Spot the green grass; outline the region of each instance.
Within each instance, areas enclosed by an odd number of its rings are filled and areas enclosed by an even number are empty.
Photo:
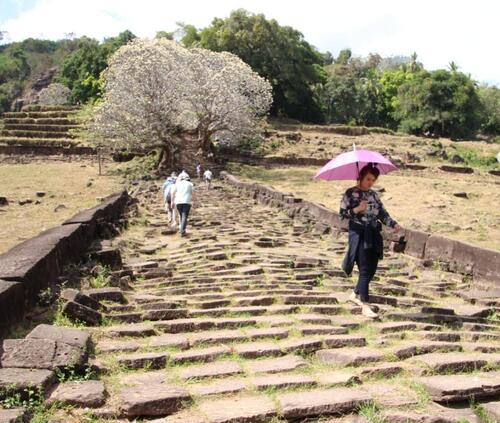
[[[371,402],[366,402],[359,407],[358,413],[366,419],[370,423],[387,423],[387,420],[380,416],[381,408],[377,403]]]
[[[89,283],[92,288],[100,288],[109,286],[111,270],[110,270],[109,266],[103,266],[99,265],[98,268],[97,275],[96,275],[89,280]]]
[[[456,155],[460,157],[464,160],[463,164],[472,167],[478,168],[493,169],[499,169],[499,164],[494,154],[490,153],[479,152],[478,150],[462,146],[458,143],[452,145],[452,152],[454,149],[454,153],[448,155]]]

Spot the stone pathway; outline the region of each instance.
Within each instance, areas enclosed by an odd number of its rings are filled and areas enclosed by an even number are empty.
[[[315,233],[314,224],[290,219],[278,210],[260,206],[224,185],[208,192],[199,187],[186,239],[170,232],[154,189],[144,191],[138,199],[147,224],[133,225],[112,243],[123,248],[123,269],[114,274],[133,276],[130,289],[118,294],[115,289],[92,292],[90,296],[106,304],[108,325],[91,328],[95,350],[94,367],[99,370],[99,382],[86,383],[81,389],[85,402],[77,394],[79,386],[62,384],[53,395],[76,406],[94,407],[93,416],[113,421],[152,419],[157,422],[221,423],[266,422],[488,422],[500,418],[500,324],[489,316],[498,311],[499,300],[471,290],[457,275],[423,267],[416,259],[387,251],[370,292],[381,317],[376,321],[362,317],[360,308],[347,300],[354,281],[343,277],[339,270],[347,239]]]

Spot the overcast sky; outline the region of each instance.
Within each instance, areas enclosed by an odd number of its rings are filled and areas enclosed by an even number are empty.
[[[259,0],[176,0],[0,0],[0,30],[8,32],[10,41],[18,41],[30,37],[43,38],[56,40],[71,32],[79,36],[86,35],[100,39],[116,35],[127,28],[138,36],[151,37],[159,30],[174,30],[177,22],[189,23],[199,27],[207,26],[214,17],[226,17],[233,9],[244,8],[254,13],[263,13],[269,18],[276,18],[281,25],[290,25],[300,30],[308,41],[322,51],[331,51],[335,56],[341,48],[350,47],[355,55],[366,55],[371,52],[377,52],[383,56],[408,55],[416,51],[421,62],[429,69],[446,68],[449,62],[456,61],[460,70],[470,74],[478,81],[500,84],[500,28],[498,21],[500,14],[500,2],[496,0],[421,0],[417,1],[401,0],[303,0],[299,1]]]

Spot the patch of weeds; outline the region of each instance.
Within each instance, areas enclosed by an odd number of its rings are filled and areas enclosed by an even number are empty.
[[[488,155],[480,154],[475,150],[460,146],[456,145],[456,150],[457,150],[456,154],[463,159],[464,163],[469,166],[473,167],[496,168],[498,162],[494,154]]]
[[[86,381],[94,379],[96,375],[93,370],[91,366],[87,364],[82,372],[73,365],[66,366],[61,369],[56,369],[55,373],[58,380],[61,383],[72,381]]]
[[[115,170],[109,173],[123,176],[128,180],[134,180],[142,178],[149,175],[156,169],[159,151],[153,150],[148,154],[142,157],[135,157],[129,162],[124,166]]]
[[[148,226],[149,222],[147,218],[144,216],[140,216],[131,222],[132,224],[145,227],[146,226]]]
[[[410,383],[410,387],[417,395],[418,402],[420,406],[425,407],[431,402],[431,398],[427,390],[423,384],[414,381]]]
[[[500,312],[496,311],[494,311],[486,317],[486,321],[487,320],[491,323],[500,323]]]
[[[380,415],[381,409],[379,405],[373,402],[366,402],[359,406],[358,414],[364,417],[368,422],[373,423],[387,423],[387,420]]]
[[[486,423],[496,423],[496,420],[493,418],[491,416],[487,411],[482,404],[478,404],[473,397],[470,401],[470,407],[476,414],[479,418],[481,422]]]
[[[315,277],[314,281],[314,285],[315,287],[319,287],[323,286],[324,280],[324,275],[319,276]]]
[[[52,288],[50,287],[49,287],[39,292],[37,301],[38,305],[43,306],[48,306],[52,304],[55,300],[56,298],[56,294]]]
[[[98,266],[97,274],[93,277],[90,279],[89,283],[92,288],[100,288],[105,287],[109,285],[111,271],[109,267],[110,266]]]
[[[36,407],[35,409],[31,410],[31,418],[30,423],[47,423],[51,422],[56,415],[57,411],[63,408],[68,410],[72,407],[66,405],[62,406],[58,401],[49,405],[47,404],[42,404]]]
[[[10,385],[0,390],[0,406],[6,409],[23,407],[29,410],[33,410],[43,404],[44,398],[43,389],[33,386],[29,386],[21,390],[17,389],[15,385]]]

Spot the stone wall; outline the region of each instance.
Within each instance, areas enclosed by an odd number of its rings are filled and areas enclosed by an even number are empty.
[[[99,205],[78,213],[61,225],[42,232],[38,235],[19,244],[0,256],[0,337],[14,323],[22,319],[25,310],[36,302],[40,292],[55,283],[60,275],[64,266],[69,263],[80,260],[98,233],[99,226],[104,222],[115,221],[123,212],[129,199],[127,192],[123,192],[106,197]]]
[[[482,281],[493,282],[500,285],[500,252],[483,248],[442,236],[405,228],[401,235],[396,234],[383,228],[383,238],[390,243],[390,247],[395,251],[402,252],[421,259],[434,261],[447,265],[450,271],[471,275],[475,281]],[[296,198],[292,194],[280,192],[269,186],[255,183],[243,182],[227,172],[221,172],[221,177],[231,185],[241,190],[258,201],[262,203],[281,208],[290,216],[302,216],[311,219],[328,226],[334,230],[347,231],[347,221],[341,221],[337,213],[319,204]]]
[[[0,145],[0,155],[17,155],[21,156],[30,155],[38,156],[67,155],[95,155],[96,151],[95,148],[82,146],[58,146],[24,145]]]

